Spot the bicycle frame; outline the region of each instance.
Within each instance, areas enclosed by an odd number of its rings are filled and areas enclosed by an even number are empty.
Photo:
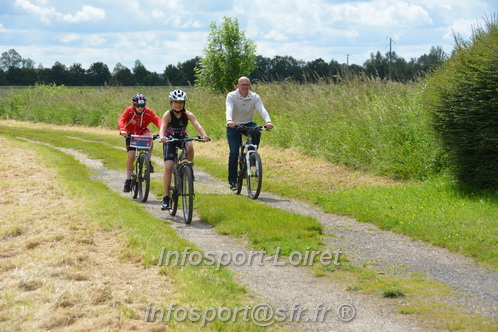
[[[150,136],[146,140],[144,136],[136,135],[131,135],[130,146],[135,148],[135,157],[133,161],[132,174],[132,197],[135,198],[140,195],[140,202],[146,202],[149,194],[150,184],[150,168],[149,151],[152,147],[152,140],[159,135]],[[144,143],[144,140],[149,141]]]
[[[171,196],[171,206],[169,212],[172,216],[176,215],[176,211],[178,206],[178,198],[182,196],[182,205],[185,223],[190,224],[192,217],[193,210],[194,188],[193,184],[194,178],[192,164],[187,158],[187,142],[196,140],[197,141],[203,141],[205,140],[199,137],[197,138],[170,138],[167,143],[176,142],[180,142],[180,146],[174,147],[179,150],[175,155],[176,155],[173,168],[172,176],[174,180],[174,187],[170,186]]]
[[[237,178],[237,185],[234,191],[236,194],[240,194],[244,177],[246,178],[248,194],[252,199],[256,199],[259,195],[261,189],[262,173],[262,166],[261,159],[258,152],[258,146],[252,142],[253,138],[252,131],[257,130],[269,130],[264,126],[249,127],[242,125],[238,125],[236,128],[240,130],[242,135],[242,131],[247,130],[247,138],[245,143],[241,141],[241,144],[238,163],[239,163]],[[256,187],[252,186],[256,183]]]

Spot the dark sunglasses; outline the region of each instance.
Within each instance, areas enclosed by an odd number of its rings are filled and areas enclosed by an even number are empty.
[[[135,107],[138,108],[145,108],[145,104],[135,104]]]

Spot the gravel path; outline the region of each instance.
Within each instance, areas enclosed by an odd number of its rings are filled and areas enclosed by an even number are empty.
[[[334,248],[341,248],[353,264],[376,263],[375,268],[381,270],[391,267],[401,266],[405,268],[399,273],[416,272],[426,273],[427,277],[452,286],[458,293],[449,300],[459,303],[470,312],[476,312],[496,319],[498,299],[498,273],[479,267],[471,260],[443,249],[414,240],[402,235],[380,230],[372,224],[360,223],[353,219],[321,212],[317,207],[299,201],[284,199],[272,194],[262,193],[259,202],[272,206],[315,218],[325,226],[327,233],[335,234],[335,237],[326,237],[327,244]],[[411,316],[396,314],[384,300],[344,291],[342,286],[329,278],[318,278],[308,268],[288,266],[276,266],[266,259],[264,265],[257,264],[237,266],[233,264],[229,265],[243,285],[263,303],[270,303],[274,308],[281,307],[289,310],[297,305],[307,309],[299,322],[287,325],[291,329],[322,331],[409,331],[428,330],[411,320]],[[171,226],[176,229],[179,235],[189,240],[205,251],[249,252],[243,240],[235,239],[216,233],[212,226],[202,223],[195,216],[191,225],[185,225],[179,217],[171,217],[159,208],[160,201],[150,197],[148,202],[144,204],[155,217],[169,221]],[[128,196],[122,192],[123,172],[112,171],[103,167],[101,163],[73,150],[60,149],[70,154],[94,171],[94,178],[101,180],[117,193]],[[230,193],[225,184],[196,168],[196,192]],[[321,307],[330,310],[321,321],[313,321],[316,310]],[[155,177],[161,177],[162,169],[156,166]],[[348,315],[354,308],[355,312],[353,319]],[[161,165],[161,160],[155,160],[157,165]]]

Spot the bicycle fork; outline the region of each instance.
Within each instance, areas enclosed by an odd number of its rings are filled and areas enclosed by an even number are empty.
[[[246,168],[247,176],[250,177],[254,175],[252,174],[251,173],[251,166],[250,162],[251,158],[250,158],[252,153],[253,154],[257,152],[257,146],[253,144],[248,144],[247,146],[247,150],[245,159],[246,163]],[[250,149],[251,148],[253,149]]]

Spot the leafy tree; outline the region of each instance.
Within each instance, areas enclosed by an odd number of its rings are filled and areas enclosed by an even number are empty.
[[[447,60],[448,56],[440,46],[434,47],[433,45],[430,50],[429,54],[424,54],[418,58],[417,63],[422,71],[427,71],[432,70],[439,66]]]
[[[78,63],[73,63],[75,64],[71,65],[67,72],[67,80],[66,84],[72,86],[83,86],[87,84],[87,80],[86,71],[82,66],[82,65]]]
[[[224,92],[232,89],[240,76],[250,76],[251,72],[256,68],[256,62],[255,43],[251,40],[245,37],[244,31],[239,30],[238,20],[225,17],[222,23],[219,27],[213,21],[210,26],[210,32],[207,45],[204,50],[204,57],[199,58],[199,66],[196,71],[196,85],[217,91]]]
[[[260,55],[257,55],[256,60],[256,67],[254,71],[252,72],[250,76],[251,80],[267,81],[271,80],[270,76],[272,66],[270,58],[264,57]]]
[[[329,64],[322,59],[323,58],[318,58],[318,59],[308,62],[307,63],[304,69],[304,71],[306,75],[306,79],[312,82],[329,77],[331,73]]]
[[[303,73],[303,69],[305,65],[305,62],[301,60],[297,60],[291,56],[275,56],[271,61],[271,67],[270,76],[277,80],[284,80],[290,78],[298,82],[302,82],[304,79]]]
[[[8,68],[8,69],[5,76],[8,83],[8,85],[14,85],[16,86],[25,84],[22,78],[22,69],[14,66],[12,66]]]
[[[177,66],[169,65],[165,69],[164,73],[165,83],[171,86],[179,86],[186,85],[187,79],[187,78],[184,71]]]
[[[366,74],[369,76],[376,76],[385,77],[388,73],[388,64],[387,59],[383,57],[379,50],[376,54],[372,53],[370,55],[370,59],[366,61],[363,65],[365,69]]]
[[[147,73],[142,82],[142,85],[147,86],[157,86],[162,84],[163,82],[157,73],[147,71]]]
[[[456,45],[454,55],[434,72],[433,76],[429,81],[424,95],[425,103],[434,114],[434,125],[441,138],[443,146],[448,155],[451,167],[460,183],[466,186],[481,188],[498,188],[498,65],[497,57],[498,51],[498,17],[495,13],[494,17],[485,19],[485,27],[479,26],[475,27],[470,41],[464,41],[460,36],[455,36]]]
[[[38,73],[36,69],[32,68],[21,68],[22,78],[22,85],[34,85],[38,80]]]
[[[133,68],[133,72],[134,78],[138,85],[145,85],[146,77],[148,76],[149,72],[139,59],[135,61],[135,65]]]
[[[47,73],[48,74],[47,79],[48,79],[48,83],[54,83],[57,85],[67,84],[66,80],[67,78],[67,69],[65,65],[57,61],[56,61],[52,67]]]
[[[35,62],[31,59],[27,58],[29,59],[22,59],[21,63],[21,67],[23,68],[30,69],[34,69],[35,67]]]
[[[193,58],[191,59],[186,61],[178,65],[180,71],[183,71],[186,80],[184,85],[194,85],[195,83],[196,78],[195,73],[195,69],[200,66],[200,63],[198,58]]]
[[[118,62],[115,67],[112,74],[112,83],[113,85],[124,86],[131,86],[135,85],[135,79],[130,69]]]
[[[5,74],[4,70],[0,69],[0,86],[3,86],[8,85],[8,82],[6,78],[6,72]]]
[[[107,65],[101,62],[95,62],[97,63],[93,63],[87,71],[87,74],[89,85],[96,86],[102,86],[107,84],[110,83],[111,79],[111,74]]]
[[[22,62],[22,58],[18,52],[14,49],[10,49],[9,51],[5,52],[3,52],[0,58],[0,68],[7,70],[11,67],[15,67],[18,68],[21,66]]]

